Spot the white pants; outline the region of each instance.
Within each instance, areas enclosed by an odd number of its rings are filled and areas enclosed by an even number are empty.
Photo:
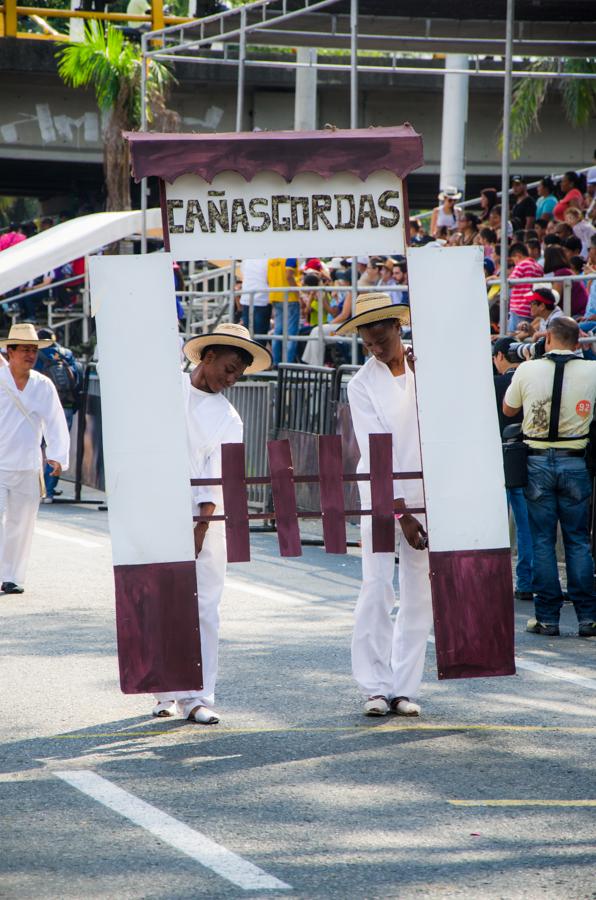
[[[393,581],[395,562],[395,553],[372,553],[372,522],[370,516],[361,519],[362,559],[363,580],[355,611],[355,619],[352,643],[352,669],[354,678],[367,696],[382,695],[389,698],[404,696],[411,699],[417,697],[422,679],[427,641],[433,623],[428,551],[415,550],[407,542],[398,524],[399,544],[399,586],[400,600],[399,611],[393,624],[390,614],[395,604]]]
[[[10,471],[0,469],[0,581],[23,585],[32,540],[34,527],[40,500],[40,479],[38,470]]]
[[[226,567],[226,548],[224,522],[211,523],[207,531],[201,551],[196,560],[197,587],[202,663],[203,687],[201,691],[180,691],[155,694],[156,699],[162,702],[175,701],[178,713],[186,719],[194,707],[199,706],[213,707],[218,665],[219,608],[223,592]]]

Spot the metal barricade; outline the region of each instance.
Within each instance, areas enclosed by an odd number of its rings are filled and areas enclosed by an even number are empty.
[[[288,431],[315,434],[333,434],[332,406],[335,370],[327,367],[306,366],[298,364],[281,364],[278,368],[276,416],[276,432],[278,436]]]
[[[275,373],[262,373],[238,382],[231,388],[225,391],[225,395],[240,415],[244,426],[244,442],[246,449],[246,473],[248,477],[267,476],[267,441],[273,437],[274,409],[276,382]],[[264,512],[272,509],[270,485],[250,485],[247,490],[248,504],[251,509]]]

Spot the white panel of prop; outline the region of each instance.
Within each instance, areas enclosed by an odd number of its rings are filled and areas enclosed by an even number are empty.
[[[172,262],[170,254],[155,253],[141,256],[96,257],[89,259],[89,276],[93,311],[96,317],[106,485],[114,565],[186,561],[194,559],[190,479]]]
[[[341,173],[326,179],[313,173],[301,173],[288,184],[279,174],[268,171],[260,172],[248,183],[236,172],[222,172],[209,182],[196,175],[186,175],[165,186],[166,206],[170,248],[175,259],[219,258],[310,257],[380,253],[404,253],[405,239],[403,183],[394,173],[379,170],[364,181],[349,173]]]
[[[509,530],[501,444],[496,408],[491,351],[489,317],[481,247],[424,247],[410,249],[407,254],[420,433],[430,550],[435,551],[477,550],[509,547]]]

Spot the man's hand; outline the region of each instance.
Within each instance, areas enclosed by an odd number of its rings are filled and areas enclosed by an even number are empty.
[[[404,535],[409,545],[415,549],[420,550],[425,550],[428,546],[428,536],[420,521],[410,514],[405,512],[398,520]]]
[[[195,522],[194,532],[195,558],[200,554],[208,528],[208,524],[205,522]]]
[[[405,348],[405,358],[409,367],[413,373],[415,371],[415,366],[416,358],[412,347]]]
[[[52,468],[49,475],[56,476],[60,476],[62,472],[62,467],[60,463],[54,460],[48,459],[47,458],[47,462]]]

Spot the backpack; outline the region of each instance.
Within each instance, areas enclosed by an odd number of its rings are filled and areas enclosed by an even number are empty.
[[[79,391],[78,386],[79,376],[75,361],[60,348],[55,346],[40,352],[38,359],[41,364],[35,367],[55,385],[62,407],[77,408],[79,403]]]

